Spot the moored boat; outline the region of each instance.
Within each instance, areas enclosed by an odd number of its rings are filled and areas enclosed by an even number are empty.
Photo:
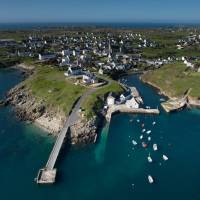
[[[134,140],[132,140],[132,144],[136,146],[137,144],[138,143]]]
[[[147,156],[148,162],[152,163],[153,161],[150,155],[150,153],[148,157]]]
[[[163,160],[167,161],[169,158],[165,155],[163,155]]]
[[[145,133],[150,134],[151,132],[151,130],[149,130]]]
[[[150,175],[148,175],[148,180],[151,185],[154,181],[152,176]]]
[[[153,144],[153,150],[156,151],[158,150],[158,148],[157,144]]]
[[[142,129],[142,133],[144,133],[146,130],[147,129]]]
[[[145,148],[148,146],[145,142],[142,142],[142,146]]]

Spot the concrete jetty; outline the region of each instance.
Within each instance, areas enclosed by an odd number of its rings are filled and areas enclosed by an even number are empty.
[[[106,119],[109,123],[111,119],[113,113],[121,112],[122,113],[128,113],[143,114],[158,114],[160,113],[159,109],[152,109],[136,108],[130,108],[125,105],[126,104],[123,104],[119,105],[113,105],[108,108],[106,116]]]
[[[37,177],[36,176],[35,181],[39,184],[50,184],[55,182],[55,181],[57,170],[55,167],[55,164],[60,152],[61,148],[63,144],[67,133],[70,127],[71,126],[75,124],[79,118],[79,110],[83,101],[87,98],[87,96],[91,94],[96,91],[96,88],[91,88],[93,89],[88,90],[77,102],[68,118],[65,123],[64,127],[63,128],[58,135],[58,136],[55,143],[45,167],[39,170]]]
[[[182,98],[172,98],[167,101],[162,103],[161,105],[165,111],[169,113],[169,112],[173,112],[179,110],[180,110],[187,106],[188,102],[188,96],[191,90],[191,89],[192,88],[188,89]]]
[[[183,108],[187,105],[187,99],[172,99],[168,100],[168,101],[161,104],[161,105],[165,111],[169,113],[169,112],[173,112],[179,110]]]

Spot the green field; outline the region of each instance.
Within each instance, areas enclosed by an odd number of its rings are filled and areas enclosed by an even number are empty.
[[[86,89],[86,88],[79,86],[77,86],[66,80],[63,71],[59,71],[58,69],[52,67],[46,66],[37,66],[35,71],[33,75],[25,81],[25,85],[29,88],[33,95],[39,100],[44,100],[46,105],[46,106],[64,111],[66,114],[70,112],[73,105],[78,98],[83,94]]]
[[[173,64],[168,64],[157,70],[148,72],[142,76],[142,78],[145,82],[149,82],[156,86],[158,86],[162,90],[168,95],[172,97],[181,96],[190,88],[192,88],[190,95],[192,97],[199,98],[200,96],[200,73],[191,71],[182,63],[175,63]]]
[[[93,116],[99,112],[99,111],[103,106],[105,100],[107,96],[110,92],[112,92],[116,94],[119,94],[123,92],[124,91],[122,87],[115,81],[111,81],[110,84],[99,89],[94,93],[90,96],[88,98],[84,103],[83,106],[82,106],[85,111],[87,117],[89,118]]]
[[[156,42],[157,46],[158,47],[153,48],[149,47],[142,50],[142,53],[143,57],[148,58],[165,58],[169,57],[194,56],[200,56],[200,49],[199,45],[194,45],[185,47],[184,49],[178,50],[176,45],[177,45],[179,40],[184,38],[189,35],[190,35],[190,32],[184,29],[185,30],[176,30],[172,31],[166,30],[158,30],[150,31],[143,34],[150,40]]]

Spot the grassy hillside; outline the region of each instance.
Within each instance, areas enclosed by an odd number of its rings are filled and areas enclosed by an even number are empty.
[[[46,105],[50,107],[57,108],[65,112],[66,114],[69,113],[75,101],[83,94],[86,89],[86,88],[72,84],[72,83],[65,79],[63,72],[51,67],[45,66],[37,66],[35,72],[30,78],[25,81],[26,85],[31,91],[34,96],[39,99],[45,100]]]
[[[187,89],[192,88],[192,90],[190,94],[190,96],[197,98],[199,98],[200,96],[200,73],[191,71],[182,63],[175,63],[173,64],[168,64],[157,70],[149,72],[143,75],[142,78],[144,81],[149,82],[158,87],[165,92],[170,96],[182,96]]]

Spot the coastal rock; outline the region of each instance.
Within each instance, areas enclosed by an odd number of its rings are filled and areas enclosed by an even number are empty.
[[[75,124],[70,127],[70,133],[68,137],[69,138],[72,145],[83,145],[91,143],[95,143],[96,142],[97,132],[97,119],[95,118],[91,118],[93,119],[88,120],[81,118],[83,119],[79,119]]]
[[[6,101],[15,107],[16,115],[19,120],[34,122],[35,123],[42,128],[51,133],[56,134],[62,129],[65,119],[65,117],[63,113],[57,110],[51,109],[49,108],[47,111],[44,100],[37,100],[25,86],[21,83],[12,89],[7,93],[7,99]]]
[[[9,91],[7,95],[7,102],[8,102],[15,107],[16,115],[18,119],[25,121],[29,121],[34,123],[43,129],[52,134],[57,135],[62,129],[66,120],[65,113],[59,110],[54,108],[46,107],[44,100],[39,100],[30,93],[32,92],[21,83],[14,88]],[[96,142],[97,134],[97,118],[95,117],[89,120],[85,119],[84,117],[80,117],[75,124],[70,127],[69,133],[67,137],[72,145],[83,145]]]

